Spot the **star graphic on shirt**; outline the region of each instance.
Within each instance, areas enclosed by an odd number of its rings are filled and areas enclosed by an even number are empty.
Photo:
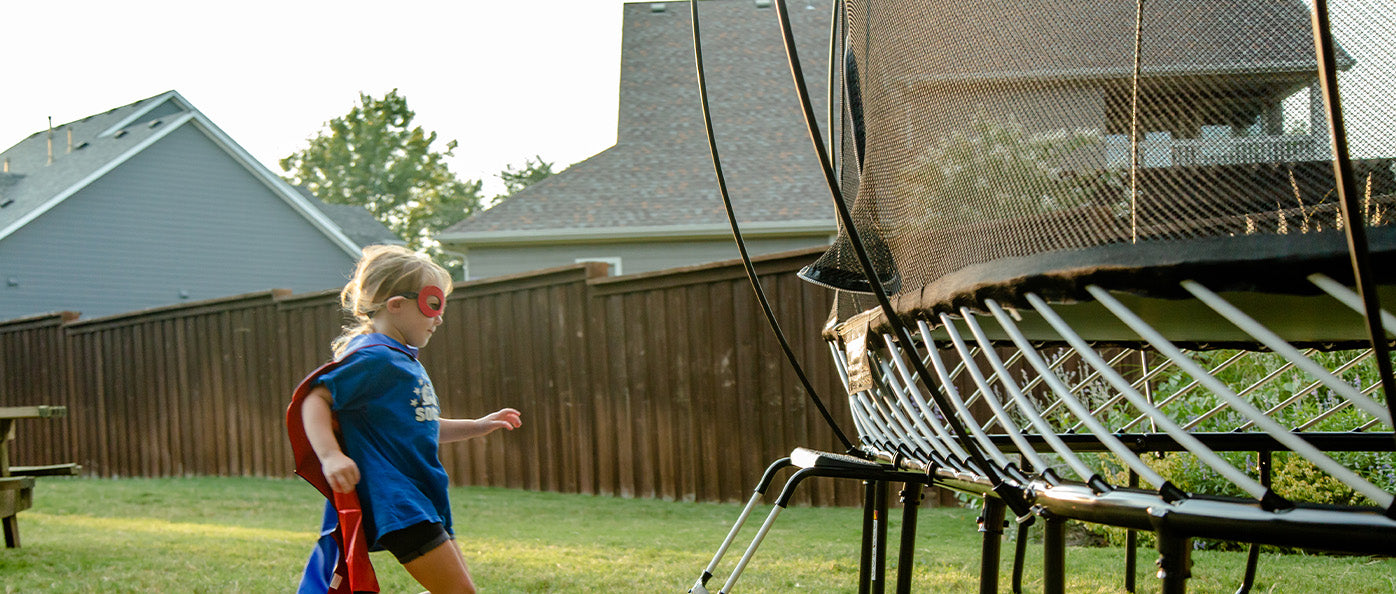
[[[418,406],[421,399],[422,393],[422,386],[419,386],[413,389],[413,393],[419,398],[412,399],[410,402],[410,406]]]

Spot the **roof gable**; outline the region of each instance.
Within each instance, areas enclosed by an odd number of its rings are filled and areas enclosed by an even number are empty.
[[[0,154],[8,180],[0,185],[0,241],[43,214],[176,129],[190,124],[207,136],[340,248],[355,258],[361,249],[334,223],[285,182],[264,167],[174,90],[34,134]]]
[[[172,91],[138,103],[139,107],[101,132],[99,137],[109,137],[129,128],[143,124],[153,128],[164,118],[173,117],[195,110],[176,93]]]

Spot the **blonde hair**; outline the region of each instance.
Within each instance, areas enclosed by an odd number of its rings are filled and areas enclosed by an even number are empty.
[[[343,310],[354,318],[354,322],[345,326],[331,346],[336,357],[340,356],[354,337],[374,332],[371,318],[393,296],[417,291],[429,284],[438,285],[448,296],[453,288],[451,275],[425,255],[400,246],[388,245],[373,245],[364,248],[353,275],[340,294],[340,302]]]

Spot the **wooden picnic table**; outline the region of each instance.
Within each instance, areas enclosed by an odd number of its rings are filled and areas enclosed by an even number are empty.
[[[49,474],[77,474],[77,466],[73,464],[36,467],[12,467],[10,463],[9,443],[15,439],[16,421],[20,419],[43,418],[60,418],[66,415],[66,406],[27,406],[23,407],[0,407],[0,516],[7,549],[20,547],[17,513],[32,507],[32,493],[36,475]]]

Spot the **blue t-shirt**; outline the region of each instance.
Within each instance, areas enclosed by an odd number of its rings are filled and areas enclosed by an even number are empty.
[[[378,550],[377,539],[384,534],[422,522],[439,522],[453,535],[447,488],[449,479],[438,455],[440,411],[436,394],[424,367],[417,361],[417,349],[378,333],[354,337],[347,347],[341,364],[316,379],[330,391],[347,455],[356,462],[362,478],[356,488],[365,513],[364,531],[372,550]]]

